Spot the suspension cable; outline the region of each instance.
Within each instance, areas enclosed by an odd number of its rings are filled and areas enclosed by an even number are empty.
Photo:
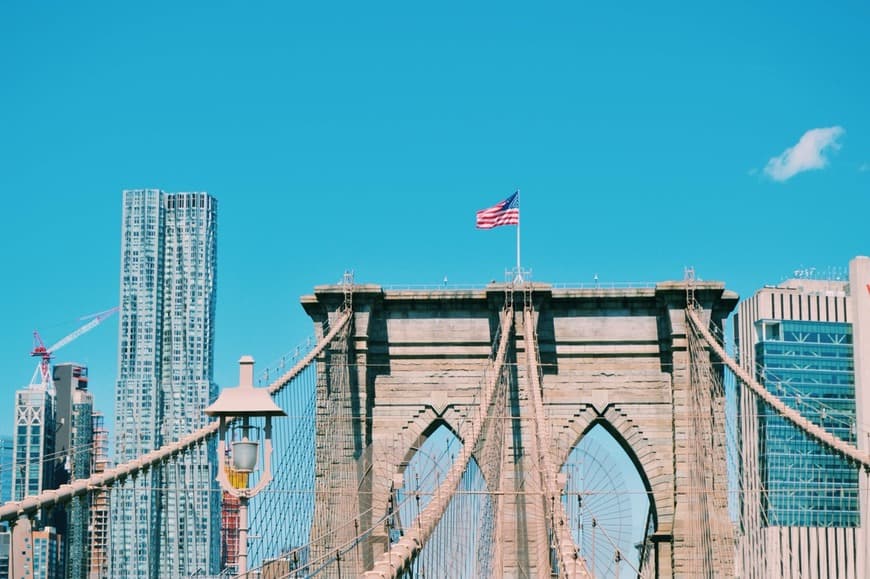
[[[371,570],[365,573],[364,577],[395,577],[412,559],[429,537],[443,514],[461,479],[462,474],[466,469],[483,430],[485,420],[479,418],[470,424],[471,430],[459,455],[439,487],[437,496],[430,501],[417,518],[419,525],[407,530],[406,534],[386,552],[377,559]],[[483,387],[480,403],[480,409],[487,409],[501,376],[514,317],[512,309],[505,309],[501,315],[501,337],[496,358],[490,369],[491,373]]]
[[[781,415],[797,427],[815,438],[820,442],[862,465],[866,470],[870,471],[870,455],[846,443],[814,424],[786,405],[756,381],[728,355],[706,327],[698,318],[697,313],[691,309],[687,309],[687,316],[693,328],[704,337],[706,342],[739,379],[766,403],[775,409]]]
[[[103,487],[137,474],[189,449],[218,430],[219,420],[213,422],[181,438],[177,441],[145,454],[133,460],[85,479],[78,479],[57,489],[47,490],[36,496],[27,497],[20,501],[11,501],[0,506],[0,521],[11,521],[25,515],[29,516],[44,508],[68,502],[74,497],[86,494],[96,487]],[[313,361],[347,323],[352,315],[350,311],[345,311],[331,327],[327,335],[303,358],[290,370],[280,377],[268,387],[268,392],[273,395],[284,387]]]

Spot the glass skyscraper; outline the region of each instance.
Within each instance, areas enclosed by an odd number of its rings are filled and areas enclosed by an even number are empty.
[[[857,466],[803,432],[738,385],[739,436],[741,500],[738,576],[747,577],[799,576],[803,577],[862,576],[866,567],[866,513],[862,514],[867,492],[860,488]],[[847,443],[862,447],[866,435],[868,381],[860,365],[862,356],[870,347],[865,335],[870,329],[870,310],[865,312],[870,285],[870,259],[861,256],[851,261],[849,279],[818,279],[807,271],[776,286],[766,286],[739,304],[734,324],[737,360],[762,386],[806,419]]]
[[[12,500],[19,501],[28,496],[35,496],[46,489],[54,488],[55,461],[46,459],[54,452],[55,433],[54,392],[40,384],[35,384],[16,392],[15,401],[15,429],[13,442],[12,489]]]
[[[203,410],[217,396],[217,387],[213,380],[213,356],[216,274],[217,201],[206,193],[167,193],[157,190],[130,190],[123,193],[119,338],[119,373],[116,391],[116,463],[123,463],[178,439],[207,423]],[[154,468],[119,487],[111,495],[111,577],[161,577],[216,574],[219,561],[220,498],[210,457],[215,449],[202,445],[184,454],[184,463],[170,469]]]
[[[826,322],[763,320],[758,322],[760,339],[756,345],[756,376],[770,392],[810,421],[851,444],[856,444],[855,420],[856,416],[852,330],[851,324],[843,322]],[[826,527],[853,527],[859,524],[857,470],[840,456],[823,446],[778,414],[759,410],[760,452],[765,458],[761,463],[761,479],[766,491],[763,500],[768,524],[773,526]]]
[[[0,435],[0,504],[4,503],[11,500],[12,478],[13,448],[13,440],[11,436],[5,435]],[[0,523],[0,579],[8,577],[9,571],[9,566],[10,544],[11,536],[9,532],[7,523]]]
[[[12,492],[12,474],[13,452],[13,440],[11,436],[7,435],[0,435],[0,503],[4,503],[11,500]]]

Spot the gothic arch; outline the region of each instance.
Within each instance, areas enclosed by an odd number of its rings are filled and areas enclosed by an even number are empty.
[[[667,464],[636,422],[630,418],[630,410],[622,409],[615,405],[609,405],[603,413],[599,413],[590,405],[581,405],[580,411],[566,427],[567,431],[555,445],[556,462],[561,468],[568,459],[571,452],[596,425],[600,425],[613,437],[629,458],[638,473],[650,500],[650,506],[654,529],[660,530],[664,522],[668,527],[673,515],[673,506],[671,502],[673,493],[672,478]]]

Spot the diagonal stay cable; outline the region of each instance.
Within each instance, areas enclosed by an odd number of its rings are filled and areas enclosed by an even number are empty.
[[[537,443],[543,485],[546,492],[545,507],[547,509],[559,564],[560,576],[573,578],[590,576],[583,560],[578,554],[578,550],[566,521],[568,520],[561,498],[561,491],[556,479],[556,469],[550,455],[551,437],[543,404],[538,361],[538,349],[537,336],[534,332],[534,323],[531,306],[527,305],[524,311],[524,324],[525,338],[527,342],[526,351],[527,376],[530,381],[529,393],[534,411],[533,425]]]
[[[466,469],[483,430],[485,420],[480,418],[470,423],[471,429],[469,435],[463,442],[462,450],[438,489],[436,495],[423,510],[417,519],[418,523],[387,551],[376,560],[370,571],[366,572],[363,576],[373,578],[397,577],[429,538],[446,509]],[[484,412],[488,408],[501,375],[513,322],[513,309],[505,309],[501,315],[501,337],[495,360],[488,369],[486,380],[484,384],[479,406]]]
[[[820,442],[862,465],[866,470],[870,470],[870,455],[836,437],[809,421],[796,411],[790,408],[756,381],[728,355],[706,327],[699,319],[696,312],[691,309],[687,309],[687,315],[693,328],[702,335],[708,344],[739,379],[766,403],[797,427],[815,438]]]

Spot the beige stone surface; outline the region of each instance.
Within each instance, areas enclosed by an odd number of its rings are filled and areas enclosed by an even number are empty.
[[[516,489],[541,489],[540,462],[532,458],[543,451],[557,470],[593,423],[604,423],[624,444],[648,487],[655,509],[655,545],[658,576],[689,575],[700,568],[716,576],[729,576],[734,564],[711,546],[730,540],[725,503],[711,499],[699,507],[692,485],[697,485],[701,460],[709,461],[711,472],[724,473],[724,448],[713,448],[706,454],[698,452],[698,425],[692,418],[701,384],[693,384],[689,365],[710,362],[689,360],[685,315],[687,288],[682,282],[666,282],[654,288],[609,290],[557,290],[538,283],[532,292],[518,291],[497,284],[484,291],[385,291],[376,286],[356,286],[353,298],[355,316],[352,334],[323,358],[319,368],[317,457],[318,491],[313,536],[333,533],[348,541],[348,521],[375,522],[386,514],[392,482],[436,423],[445,423],[461,438],[469,420],[479,419],[485,410],[476,406],[488,359],[493,353],[499,314],[506,301],[533,304],[536,342],[543,374],[541,393],[551,440],[544,450],[536,447],[524,365],[526,341],[519,323],[509,363],[517,366],[509,384],[518,402],[521,449],[514,449],[512,436],[502,432],[501,468],[491,491],[507,491],[499,503],[499,577],[548,577],[547,523],[542,503],[533,493],[517,494]],[[719,322],[734,306],[737,297],[716,282],[695,285],[694,296],[708,318]],[[301,302],[318,327],[344,303],[341,287],[321,286]],[[371,536],[359,573],[389,545],[385,529]],[[694,525],[699,516],[710,522],[710,541],[699,543]],[[335,366],[345,352],[355,364],[342,373]],[[724,412],[714,393],[707,403],[713,414]]]

